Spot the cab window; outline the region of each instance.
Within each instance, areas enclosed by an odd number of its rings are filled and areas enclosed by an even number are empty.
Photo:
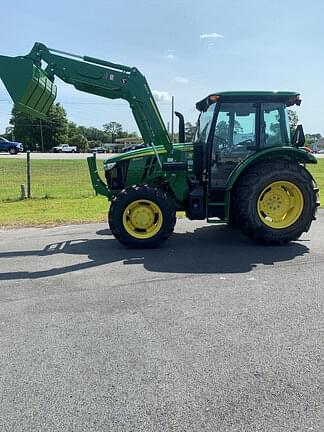
[[[290,135],[289,126],[286,109],[286,105],[282,103],[261,103],[261,134],[260,139],[261,147],[267,147],[289,145],[290,141]]]
[[[220,108],[217,119],[213,140],[213,150],[222,154],[237,153],[245,153],[249,151],[249,147],[255,146],[256,136],[255,131],[256,109],[255,105],[252,103],[223,103]]]
[[[212,121],[216,105],[216,103],[215,103],[211,105],[210,105],[207,111],[201,112],[200,116],[199,116],[195,141],[200,141],[201,143],[206,144],[208,139],[209,134]]]

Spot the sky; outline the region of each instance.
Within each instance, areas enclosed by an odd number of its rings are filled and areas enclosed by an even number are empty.
[[[136,67],[145,75],[156,98],[163,118],[166,124],[171,121],[171,95],[175,97],[175,108],[184,114],[186,121],[195,122],[198,114],[195,108],[196,102],[211,93],[229,90],[288,90],[301,92],[303,101],[301,107],[295,108],[306,133],[324,133],[324,28],[323,24],[324,4],[323,0],[312,0],[300,2],[293,0],[221,0],[137,0],[103,1],[57,0],[53,2],[16,0],[0,0],[2,22],[9,24],[0,34],[0,54],[14,56],[27,54],[36,41],[44,43],[49,47],[82,55],[86,55]],[[81,125],[101,128],[104,123],[117,120],[129,132],[138,130],[126,101],[110,100],[80,92],[57,79],[58,100],[65,107],[69,119]],[[12,106],[9,96],[1,81],[0,86],[0,134],[8,125]]]

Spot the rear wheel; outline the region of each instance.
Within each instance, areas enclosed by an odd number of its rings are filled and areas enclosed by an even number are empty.
[[[9,154],[14,155],[16,155],[18,152],[16,148],[12,147],[10,148],[9,149]]]
[[[176,213],[174,205],[171,199],[161,190],[142,185],[140,186],[132,186],[122,191],[112,202],[109,212],[109,224],[113,235],[123,244],[133,248],[149,248],[157,246],[168,238],[173,232],[176,221]]]
[[[312,222],[315,218],[316,209],[318,205],[316,185],[307,170],[294,161],[274,161],[268,160],[255,165],[246,172],[235,189],[233,197],[233,216],[236,223],[247,236],[256,241],[268,244],[282,244],[299,238],[302,233],[308,231]]]

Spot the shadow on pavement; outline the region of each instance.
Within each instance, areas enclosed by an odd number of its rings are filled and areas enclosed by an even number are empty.
[[[242,273],[250,271],[259,264],[268,265],[292,260],[298,256],[303,256],[309,252],[309,248],[303,244],[295,242],[284,246],[264,246],[256,244],[241,235],[239,231],[233,230],[225,226],[206,226],[196,229],[194,233],[174,233],[169,240],[158,249],[134,250],[125,248],[111,236],[108,229],[97,231],[98,238],[92,239],[76,239],[47,245],[44,249],[8,252],[0,252],[0,259],[20,257],[49,257],[49,267],[51,264],[50,257],[61,255],[63,263],[65,255],[87,256],[89,260],[81,263],[51,268],[40,271],[20,271],[1,273],[0,280],[27,279],[35,279],[55,276],[101,266],[120,261],[126,266],[135,265],[143,265],[146,270],[154,272],[201,274],[224,273]]]

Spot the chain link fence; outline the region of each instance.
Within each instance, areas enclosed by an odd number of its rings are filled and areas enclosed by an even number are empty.
[[[31,154],[30,162],[31,174],[31,197],[40,199],[43,198],[78,198],[94,196],[95,192],[92,188],[86,160],[53,160],[55,159],[43,160],[33,159],[33,154]],[[22,187],[27,195],[27,160],[15,158],[14,156],[9,156],[0,158],[0,202],[13,201],[22,199]],[[98,167],[102,168],[102,161],[98,160]],[[103,176],[103,170],[100,170]]]

